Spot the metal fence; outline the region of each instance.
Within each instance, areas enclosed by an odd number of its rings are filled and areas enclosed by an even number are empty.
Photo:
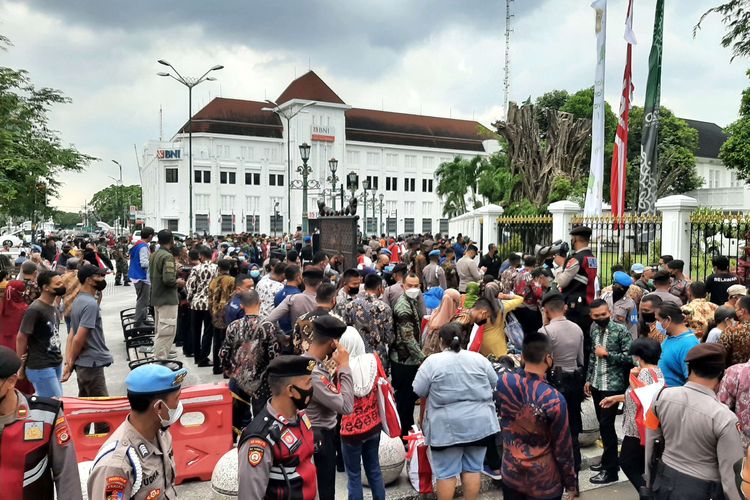
[[[729,261],[729,271],[736,274],[746,285],[750,276],[750,257],[746,256],[745,248],[750,246],[750,216],[741,214],[708,213],[697,211],[691,216],[690,229],[690,278],[695,281],[704,281],[713,271],[713,258],[720,256],[726,257]]]
[[[543,215],[539,216],[503,216],[497,218],[498,230],[498,254],[505,259],[510,252],[521,252],[525,254],[535,254],[535,245],[549,245],[552,241],[552,215]]]
[[[575,217],[572,221],[572,227],[587,226],[592,229],[591,247],[598,260],[598,271],[599,281],[602,288],[611,284],[613,267],[620,266],[629,273],[632,265],[638,263],[645,265],[657,264],[661,253],[661,228],[662,220],[661,215],[645,215],[639,216],[633,215],[615,218],[611,216],[589,217]]]

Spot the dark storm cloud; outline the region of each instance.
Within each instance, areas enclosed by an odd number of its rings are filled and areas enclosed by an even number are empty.
[[[69,23],[102,30],[123,29],[136,36],[148,37],[150,33],[189,25],[201,27],[207,39],[221,42],[241,44],[255,50],[285,50],[327,65],[333,69],[340,67],[361,70],[368,76],[381,71],[393,62],[393,58],[414,44],[421,42],[449,27],[459,27],[480,33],[495,32],[500,36],[504,29],[505,2],[501,0],[375,0],[350,1],[338,0],[294,1],[279,0],[266,2],[234,0],[219,1],[177,0],[152,1],[148,0],[129,0],[118,2],[82,0],[28,0],[27,4],[34,9],[63,19]],[[514,2],[516,16],[525,15],[546,0],[523,0]]]

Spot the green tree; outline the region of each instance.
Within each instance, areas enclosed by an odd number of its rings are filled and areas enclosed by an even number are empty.
[[[720,152],[719,157],[727,168],[735,170],[739,179],[750,181],[750,88],[743,90],[739,112],[740,118],[725,129],[728,139],[722,146]],[[750,69],[747,74],[750,78]]]
[[[658,169],[660,173],[659,178],[658,197],[688,192],[701,187],[703,182],[701,177],[697,174],[695,154],[698,148],[698,131],[692,128],[683,120],[677,117],[667,108],[662,105],[660,113],[659,146]],[[629,131],[627,181],[626,188],[627,206],[634,207],[637,203],[641,141],[643,121],[643,108],[635,106],[631,109]]]
[[[140,185],[120,186],[112,185],[94,194],[90,202],[92,208],[98,219],[112,225],[118,217],[122,218],[124,212],[128,212],[129,206],[134,205],[139,211],[142,205],[142,190]]]
[[[710,14],[717,14],[722,16],[722,21],[726,28],[726,32],[722,38],[721,43],[724,48],[732,46],[732,60],[739,57],[750,55],[750,8],[750,2],[747,0],[730,0],[705,12],[701,17],[693,32],[694,37],[701,28],[702,23]]]
[[[48,113],[53,105],[72,102],[60,92],[49,88],[37,88],[31,81],[28,72],[0,66],[0,187],[0,215],[19,216],[36,220],[50,216],[54,210],[45,202],[58,194],[59,180],[62,172],[82,170],[93,158],[78,151],[75,147],[63,145],[58,133],[49,127]],[[4,49],[10,44],[6,37],[0,37],[0,48]]]
[[[548,109],[561,110],[570,97],[570,94],[565,90],[552,90],[537,98],[535,102],[535,112],[540,131],[545,138],[549,125],[544,109]]]
[[[52,216],[54,222],[56,226],[62,229],[74,229],[78,223],[82,223],[82,218],[80,214],[73,212],[55,211]]]
[[[498,151],[487,158],[483,158],[477,186],[479,194],[487,198],[490,203],[497,204],[505,208],[511,203],[512,196],[520,180],[519,175],[514,175],[510,167],[509,161],[504,151]]]
[[[440,164],[435,172],[435,178],[437,182],[436,192],[443,202],[443,215],[447,217],[454,217],[481,206],[481,202],[477,199],[478,191],[478,181],[483,165],[481,157],[477,156],[467,159],[457,156],[451,161]],[[468,206],[466,198],[468,194],[469,200]]]

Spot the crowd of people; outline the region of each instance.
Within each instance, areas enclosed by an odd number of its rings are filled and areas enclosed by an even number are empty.
[[[556,242],[531,255],[512,252],[502,257],[493,243],[484,254],[468,236],[364,237],[353,261],[315,249],[312,237],[299,231],[287,238],[246,235],[192,237],[176,243],[171,232],[144,227],[139,241],[57,242],[52,238],[0,274],[4,296],[0,316],[0,408],[0,433],[36,409],[52,414],[41,433],[53,442],[47,475],[29,483],[38,492],[71,487],[75,456],[59,402],[63,383],[75,372],[81,397],[108,396],[104,369],[114,362],[103,333],[100,302],[107,272],[115,273],[115,286],[133,286],[136,326],[154,329],[153,358],[163,360],[178,358],[178,349],[199,368],[227,378],[233,397],[232,423],[239,453],[239,498],[334,499],[336,469],[347,473],[348,499],[363,498],[362,469],[374,499],[386,498],[378,453],[383,425],[378,407],[379,385],[391,384],[403,437],[417,424],[423,430],[439,500],[453,497],[459,476],[465,499],[478,497],[481,473],[501,481],[504,499],[573,498],[580,494],[582,402],[593,399],[603,451],[591,484],[618,482],[621,469],[637,493],[665,499],[742,498],[750,485],[750,465],[743,461],[750,438],[750,295],[723,255],[713,258],[714,272],[703,282],[689,280],[684,262],[665,254],[656,261],[602,271],[590,245],[592,231],[584,226],[572,229],[570,242]],[[88,482],[88,498],[148,498],[154,492],[173,499],[174,464],[145,487],[141,478],[172,453],[167,427],[180,418],[179,388],[186,374],[157,364],[134,368],[126,382],[132,413],[98,455]],[[618,438],[616,418],[622,412],[622,439]],[[598,289],[604,273],[610,286]]]

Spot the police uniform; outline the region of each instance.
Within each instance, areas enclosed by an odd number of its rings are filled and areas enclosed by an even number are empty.
[[[646,478],[656,500],[697,500],[716,499],[739,500],[739,495],[734,484],[733,464],[743,457],[738,420],[735,414],[719,401],[714,391],[703,385],[689,381],[684,386],[664,389],[655,398],[647,418],[646,459]],[[692,348],[685,358],[691,368],[698,366],[717,368],[725,366],[725,350],[719,343],[703,343]],[[655,471],[651,470],[655,439],[663,439],[664,451]]]
[[[287,419],[276,410],[269,401],[266,406],[243,431],[238,446],[238,470],[239,482],[238,499],[243,500],[267,499],[272,500],[314,500],[317,496],[316,468],[312,461],[315,445],[311,423],[303,410],[297,411],[294,419]],[[301,356],[291,355],[283,355],[271,360],[267,373],[270,378],[307,376],[311,375],[315,366],[315,361]]]
[[[56,489],[58,498],[77,500],[82,498],[79,475],[75,451],[60,400],[35,396],[27,397],[13,388],[18,399],[14,412],[0,416],[0,483],[2,487],[1,498],[32,500],[54,498]],[[14,351],[4,346],[0,348],[0,383],[18,372],[21,362]]]
[[[353,410],[354,399],[352,374],[350,368],[338,368],[333,380],[322,361],[306,353],[306,358],[315,360],[315,366],[312,373],[313,397],[307,409],[307,415],[312,423],[316,444],[315,462],[317,471],[319,494],[321,500],[333,499],[335,494],[335,486],[337,438],[336,427],[339,415],[349,415]],[[333,316],[320,316],[313,321],[314,336],[339,339],[346,330],[346,323]]]
[[[174,486],[176,473],[172,445],[172,439],[167,429],[157,431],[155,443],[150,441],[139,433],[133,426],[129,416],[117,429],[100,449],[93,463],[88,482],[88,500],[139,500],[176,499],[177,495]],[[185,369],[174,371],[162,365],[152,364],[139,367],[130,372],[126,379],[128,393],[144,394],[167,393],[178,390],[187,373]]]

